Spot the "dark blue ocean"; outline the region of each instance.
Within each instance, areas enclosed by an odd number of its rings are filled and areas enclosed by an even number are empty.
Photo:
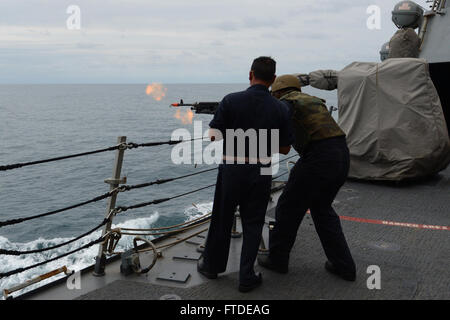
[[[146,85],[0,85],[0,165],[37,160],[98,149],[116,145],[117,136],[126,136],[128,142],[138,143],[170,140],[173,130],[184,127],[193,133],[193,124],[184,124],[173,116],[176,110],[168,106],[182,98],[185,102],[208,101],[219,101],[226,94],[245,89],[247,84],[165,84],[166,96],[159,101],[146,94]],[[0,221],[39,214],[91,199],[108,191],[109,187],[103,180],[112,176],[115,151],[0,172]],[[107,199],[86,206],[40,219],[0,228],[0,248],[12,250],[30,250],[58,244],[85,232],[101,222],[105,214]],[[125,212],[116,217],[114,225],[138,228],[148,228],[178,224],[211,211],[214,187],[195,194],[157,205]],[[174,165],[171,160],[172,146],[165,145],[151,148],[140,148],[126,151],[123,164],[122,175],[127,177],[127,184],[137,184],[191,173],[213,167],[205,165]],[[116,205],[123,206],[169,197],[215,183],[217,171],[213,171],[198,176],[119,194]],[[93,263],[98,247],[94,246],[58,261],[0,280],[0,288],[4,289],[64,265],[73,270],[79,270]],[[23,256],[0,256],[0,273],[29,265],[57,256],[98,238],[102,234],[98,231],[83,239],[65,247],[43,253]],[[304,91],[327,99],[327,104],[336,106],[336,93],[308,89]],[[203,121],[204,131],[208,128],[211,115],[195,115],[193,121]],[[131,239],[122,239],[119,250],[130,246]],[[284,164],[280,169],[280,174],[286,170]]]

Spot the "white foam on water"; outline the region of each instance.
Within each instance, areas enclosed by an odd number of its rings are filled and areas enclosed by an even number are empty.
[[[79,271],[95,263],[95,258],[98,253],[98,244],[91,247],[77,252],[71,255],[32,269],[1,279],[0,280],[0,288],[3,290],[24,282],[38,276],[59,268],[65,265],[70,270]],[[100,237],[102,231],[98,230],[82,239],[68,245],[52,250],[40,253],[17,256],[0,255],[0,272],[6,272],[14,269],[36,264],[42,261],[48,260],[78,248]],[[56,245],[70,240],[73,238],[58,238],[48,239],[40,238],[26,243],[10,242],[7,238],[0,236],[0,248],[7,250],[15,250],[26,251],[40,249]],[[140,218],[129,220],[119,224],[113,224],[112,228],[122,227],[131,228],[151,228],[159,218],[158,211],[146,218]],[[65,275],[61,274],[28,287],[13,294],[14,297],[54,281]],[[115,251],[121,251],[126,250],[132,247],[132,237],[124,236],[120,241]]]
[[[32,269],[1,279],[0,280],[0,289],[7,289],[38,276],[59,268],[65,265],[69,270],[78,271],[94,264],[98,251],[98,244],[68,256]],[[0,273],[35,264],[43,261],[48,260],[78,248],[94,240],[98,239],[101,235],[101,229],[71,244],[56,249],[36,254],[31,254],[19,256],[14,256],[0,255]],[[10,242],[7,238],[0,236],[0,248],[7,250],[15,250],[26,251],[40,249],[56,245],[70,240],[73,238],[56,238],[50,239],[40,238],[26,243],[14,242]],[[147,218],[140,218],[129,220],[119,224],[113,224],[111,228],[149,228],[153,227],[159,218],[159,213],[155,212]],[[212,210],[213,202],[197,204],[186,208],[184,212],[187,221],[191,221],[211,212]],[[14,293],[13,296],[21,295],[65,276],[61,274],[28,287],[20,291]],[[124,251],[130,249],[133,245],[133,237],[129,236],[123,236],[119,242],[116,251]]]
[[[190,207],[185,210],[185,214],[187,218],[188,221],[191,221],[211,212],[212,212],[213,202],[206,202],[208,203],[204,203],[196,204]]]

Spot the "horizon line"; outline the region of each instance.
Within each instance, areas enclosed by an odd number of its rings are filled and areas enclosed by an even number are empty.
[[[132,83],[118,83],[98,82],[92,83],[88,82],[82,83],[83,82],[65,83],[50,83],[52,82],[46,83],[1,83],[0,81],[0,85],[148,85],[154,83],[162,84],[167,85],[182,85],[189,84],[194,85],[199,84],[197,85],[208,84],[244,84],[249,85],[248,83],[240,82],[154,82]]]

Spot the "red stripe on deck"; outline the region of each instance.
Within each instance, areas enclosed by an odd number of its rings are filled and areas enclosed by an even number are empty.
[[[445,230],[450,231],[450,227],[448,226],[442,226],[428,225],[411,223],[397,222],[390,221],[384,220],[369,219],[353,217],[344,216],[340,216],[340,219],[343,220],[356,222],[363,223],[383,225],[391,226],[404,227],[420,229],[437,230]],[[309,209],[308,211],[308,215],[310,213]]]

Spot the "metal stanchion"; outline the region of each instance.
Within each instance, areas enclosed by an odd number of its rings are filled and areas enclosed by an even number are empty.
[[[105,182],[110,185],[110,192],[117,188],[121,184],[126,183],[126,177],[121,178],[121,172],[124,154],[126,148],[119,148],[116,152],[115,162],[113,170],[113,177],[110,179],[106,179]],[[107,242],[99,244],[99,251],[96,260],[95,268],[93,274],[95,276],[105,276],[105,269],[106,258],[105,254]],[[114,193],[110,198],[107,205],[107,208],[105,217],[109,217],[111,210],[115,208],[117,196],[117,193]],[[106,235],[111,229],[112,219],[110,219],[103,229],[102,236]],[[117,144],[123,144],[127,141],[125,135],[118,138]]]
[[[240,215],[239,214],[239,205],[236,209],[234,217],[232,230],[231,235],[232,238],[240,238],[242,235],[242,233],[237,231],[237,219]]]
[[[266,255],[269,254],[269,250],[265,244],[263,236],[262,235],[261,240],[260,247],[258,251],[258,254]],[[271,221],[268,226],[269,232],[274,228],[274,223],[275,222]]]

